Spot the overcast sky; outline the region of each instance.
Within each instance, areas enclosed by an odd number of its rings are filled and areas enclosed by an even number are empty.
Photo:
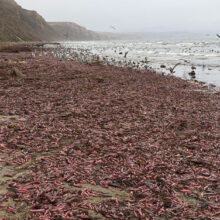
[[[113,26],[120,32],[136,32],[159,31],[195,31],[220,32],[220,0],[16,0],[23,8],[35,10],[39,13],[48,21],[73,21],[92,30],[105,31],[115,31],[109,26]]]

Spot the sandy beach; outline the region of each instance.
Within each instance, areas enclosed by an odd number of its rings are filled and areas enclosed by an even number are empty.
[[[220,213],[220,116],[220,93],[210,93],[201,85],[191,83],[173,76],[166,76],[146,71],[100,65],[96,63],[86,64],[58,59],[51,56],[49,49],[23,48],[19,46],[18,50],[10,48],[0,53],[0,219],[54,219],[58,220],[71,219],[213,219],[219,219]],[[32,50],[41,51],[40,55],[33,55]]]

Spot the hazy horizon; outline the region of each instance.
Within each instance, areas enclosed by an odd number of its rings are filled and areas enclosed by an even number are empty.
[[[98,0],[63,0],[40,0],[36,1],[24,0],[16,0],[16,2],[26,9],[35,10],[48,21],[65,21],[74,22],[87,28],[96,31],[119,32],[181,32],[205,32],[209,33],[220,32],[220,15],[219,11],[220,5],[220,0],[187,0],[183,1],[169,0],[135,0],[104,0],[106,1]]]

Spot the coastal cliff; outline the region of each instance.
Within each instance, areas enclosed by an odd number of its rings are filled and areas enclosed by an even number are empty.
[[[66,41],[81,40],[98,40],[107,39],[107,35],[106,35],[89,30],[73,22],[49,22],[49,24],[55,31],[61,35],[62,40]]]
[[[13,0],[0,0],[0,41],[11,41],[15,42],[20,41],[63,41],[86,40],[101,40],[108,39],[107,35],[88,30],[85,28],[75,23],[71,22],[46,22],[43,17],[39,15],[36,11],[32,11],[24,9],[20,6]]]
[[[32,11],[26,10],[21,7],[13,0],[0,0],[0,41],[37,41],[52,40],[56,40],[60,38],[58,33],[57,33],[53,29],[36,11]]]

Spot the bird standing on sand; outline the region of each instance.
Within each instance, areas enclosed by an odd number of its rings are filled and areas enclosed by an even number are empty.
[[[125,52],[124,58],[126,59],[128,52],[129,51]]]
[[[191,67],[192,71],[188,73],[189,77],[190,75],[192,79],[195,79],[196,75],[195,71],[193,71],[197,68],[193,66]]]
[[[196,71],[192,71],[187,74],[193,78],[195,78],[196,73],[194,72]]]

